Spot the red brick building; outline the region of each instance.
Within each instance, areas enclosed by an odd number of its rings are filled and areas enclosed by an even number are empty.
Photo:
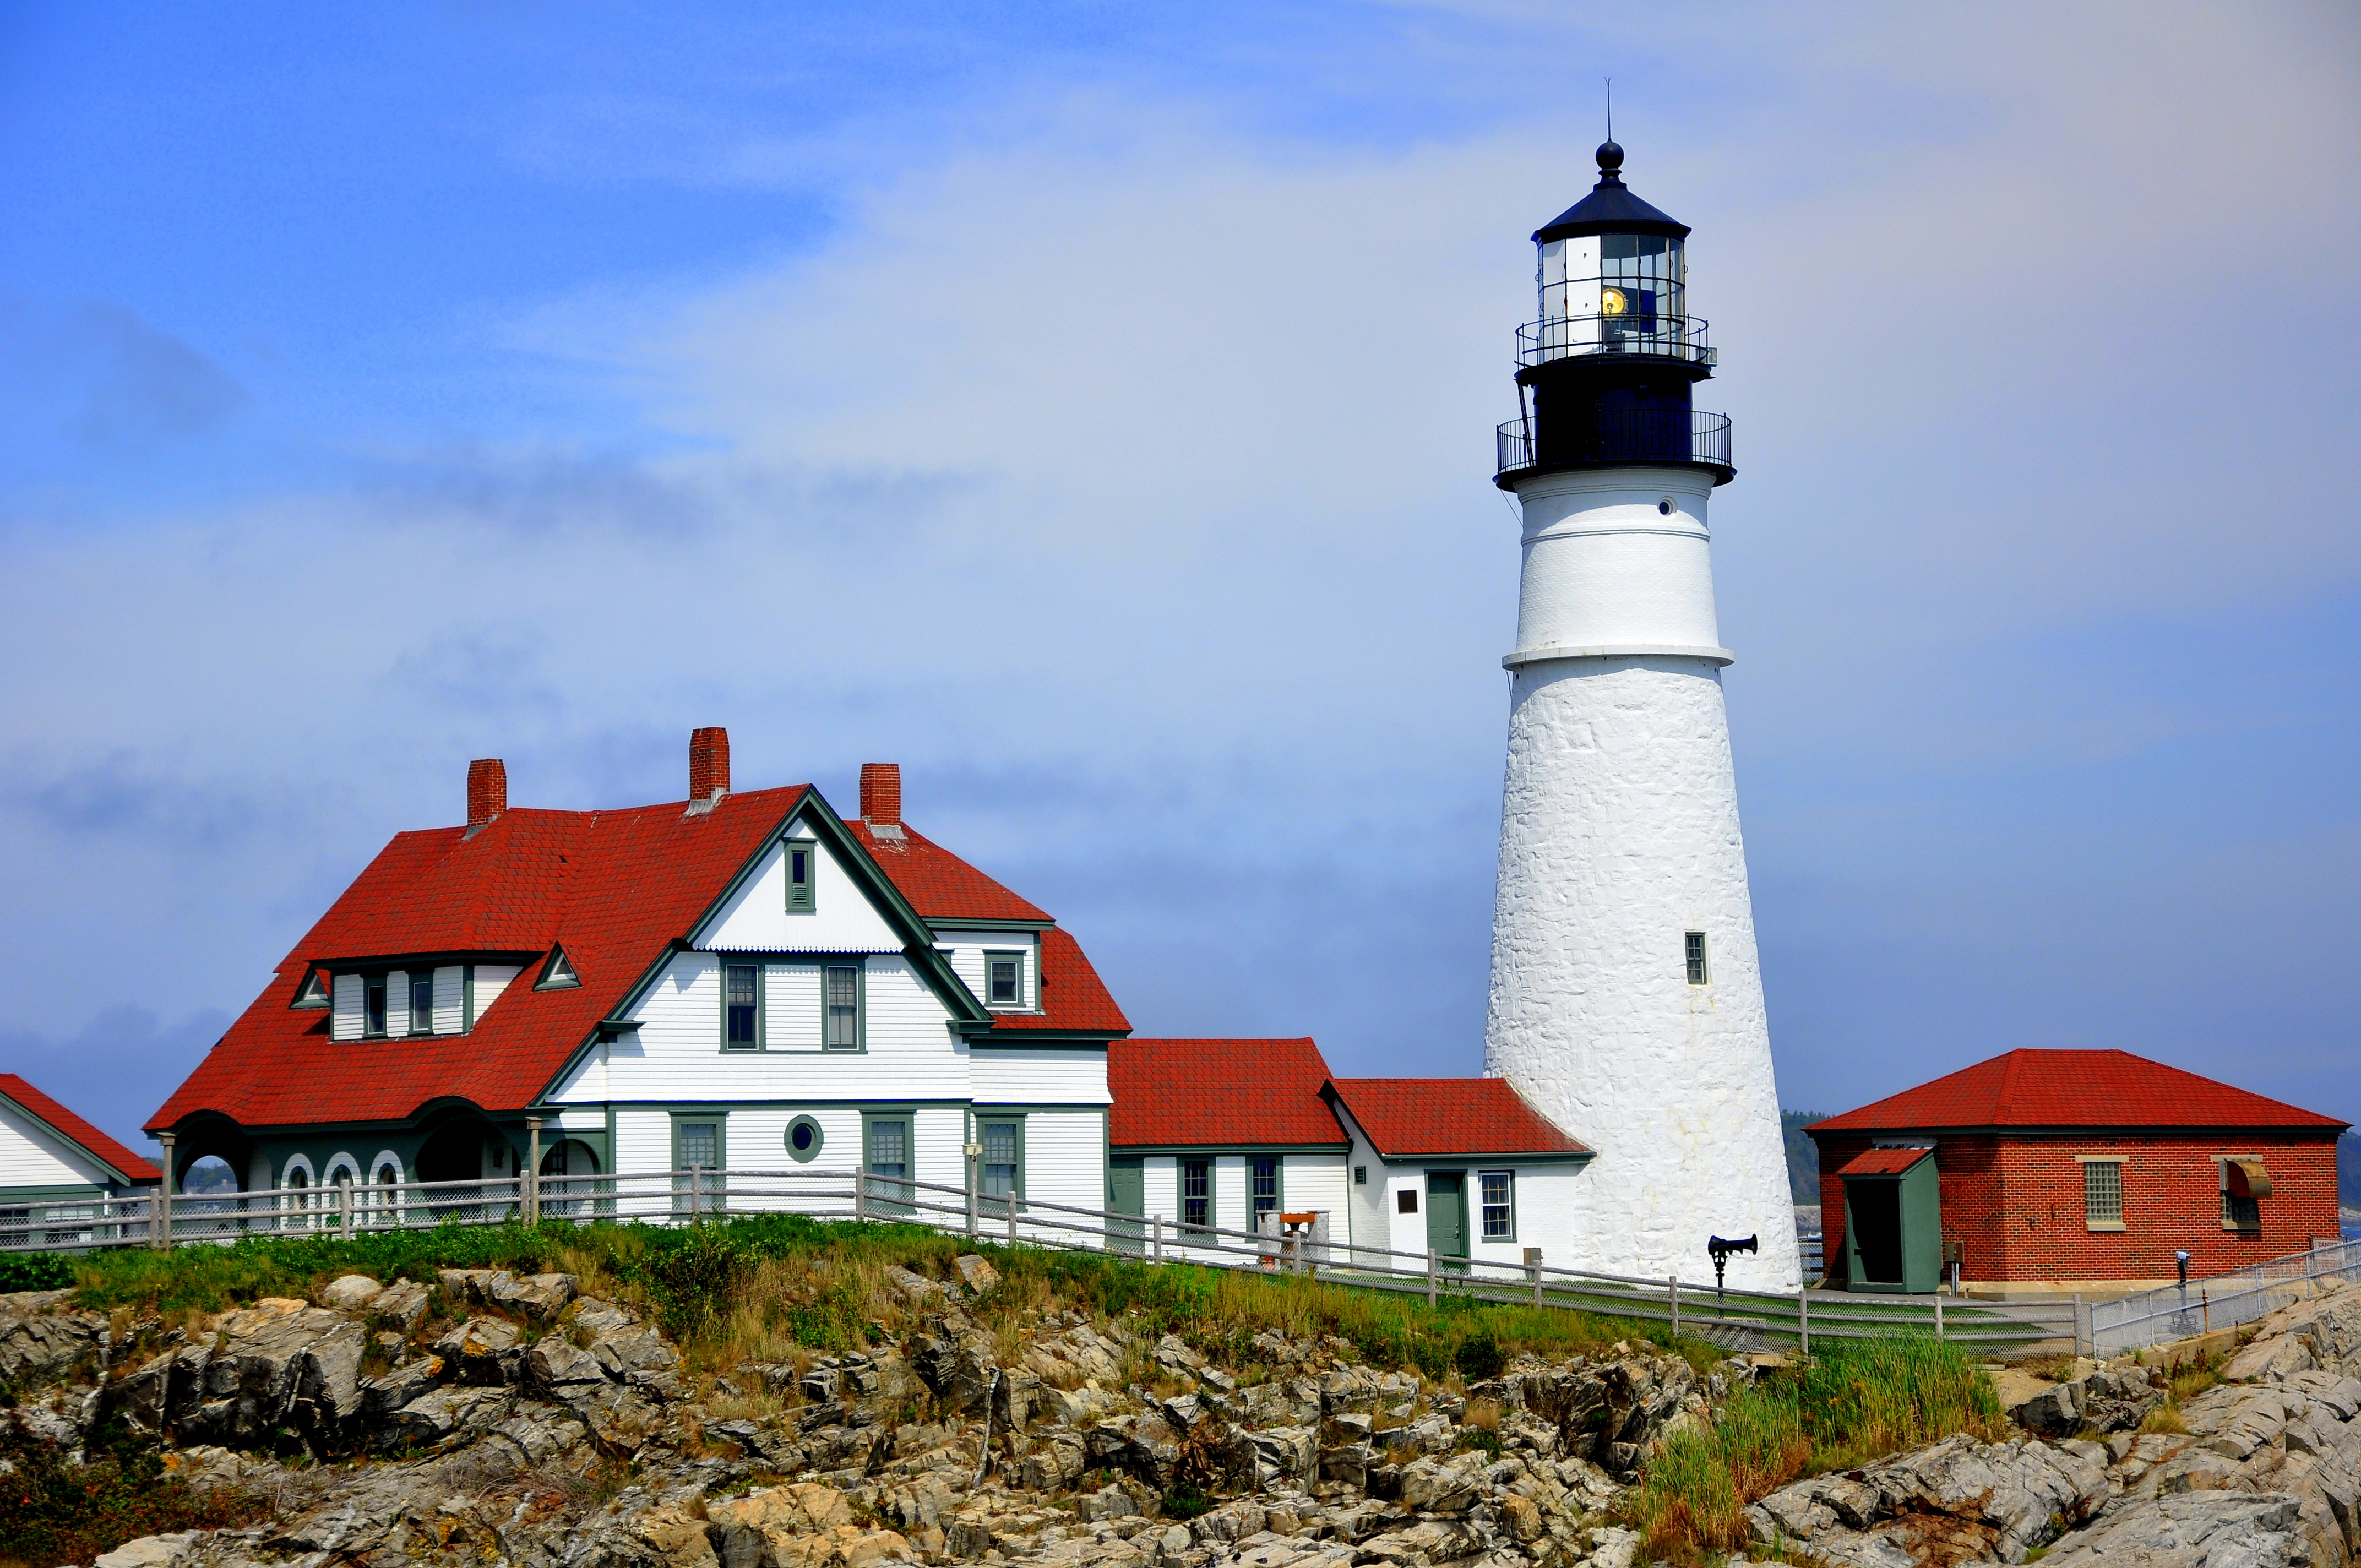
[[[1871,1235],[1894,1207],[1872,1184],[1896,1179],[1893,1149],[1928,1148],[1938,1173],[1940,1253],[1968,1288],[2105,1290],[2174,1279],[2176,1251],[2189,1252],[2191,1276],[2216,1273],[2293,1252],[2339,1235],[2335,1144],[2347,1124],[2118,1050],[2015,1050],[1807,1128],[1818,1149],[1828,1285],[1866,1288],[1883,1280],[1852,1280],[1850,1270],[1893,1268],[1903,1242]],[[1849,1196],[1858,1199],[1861,1235],[1847,1237]]]

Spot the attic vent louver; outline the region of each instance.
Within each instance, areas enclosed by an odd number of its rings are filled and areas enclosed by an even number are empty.
[[[578,987],[581,982],[577,972],[561,945],[554,948],[533,987],[537,991]]]

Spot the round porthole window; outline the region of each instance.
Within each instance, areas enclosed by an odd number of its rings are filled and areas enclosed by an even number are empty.
[[[1661,515],[1672,515],[1676,509],[1675,500],[1670,498],[1664,498],[1657,504],[1657,509]]]
[[[814,1119],[807,1115],[796,1117],[788,1125],[785,1136],[786,1149],[791,1157],[799,1162],[808,1162],[819,1153],[824,1144],[824,1131]]]

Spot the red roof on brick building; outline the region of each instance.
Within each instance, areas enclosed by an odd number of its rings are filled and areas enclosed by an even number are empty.
[[[1128,1039],[1111,1044],[1108,1058],[1110,1146],[1345,1146],[1349,1140],[1321,1091],[1330,1074],[1313,1039]]]
[[[730,889],[738,874],[807,799],[828,808],[807,784],[726,795],[708,810],[691,812],[682,801],[614,811],[505,810],[473,833],[457,827],[397,834],[281,962],[274,980],[147,1125],[162,1130],[198,1112],[216,1112],[247,1127],[404,1120],[435,1099],[457,1098],[490,1112],[525,1108]],[[329,961],[500,953],[528,965],[465,1035],[329,1043],[329,1011],[289,1005],[312,970]],[[925,920],[1049,918],[1035,906],[913,833],[901,852],[875,853],[881,841],[856,822],[849,837]],[[1129,1027],[1080,948],[1062,930],[1041,932],[1041,1013],[994,1016],[994,1036],[1048,1030],[1115,1034]],[[534,991],[538,962],[561,944],[581,981],[577,988]]]
[[[1496,1078],[1428,1079],[1332,1079],[1330,1090],[1383,1157],[1587,1154],[1592,1152],[1528,1104],[1506,1080]]]
[[[2342,1130],[2347,1124],[2117,1049],[2021,1049],[2014,1050],[1813,1125],[1812,1134],[2009,1127],[2295,1127]]]
[[[16,1074],[0,1074],[0,1096],[16,1104],[19,1109],[115,1172],[129,1184],[160,1181],[161,1172],[154,1163],[135,1153]]]

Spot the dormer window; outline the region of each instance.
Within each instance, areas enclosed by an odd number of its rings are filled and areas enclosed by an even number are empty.
[[[534,989],[544,990],[577,987],[582,982],[566,950],[561,946],[553,949]]]
[[[368,1037],[384,1037],[388,1033],[388,979],[384,975],[366,978],[364,984],[364,1033]]]
[[[816,908],[816,878],[817,845],[810,840],[787,840],[785,845],[785,907],[788,912],[813,912]]]
[[[434,976],[431,970],[408,975],[409,1033],[414,1036],[434,1033]]]

